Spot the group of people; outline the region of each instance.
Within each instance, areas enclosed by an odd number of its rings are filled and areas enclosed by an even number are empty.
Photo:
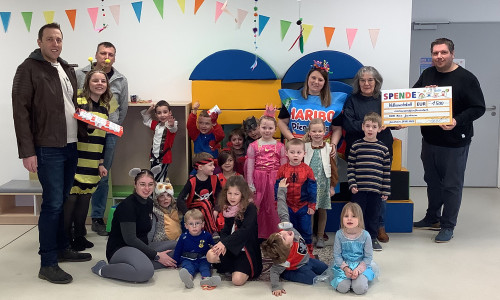
[[[202,289],[214,289],[222,280],[211,272],[212,264],[220,274],[230,273],[233,285],[241,285],[262,273],[262,254],[272,260],[271,277],[272,292],[276,297],[286,293],[278,278],[312,285],[315,277],[327,271],[329,266],[313,257],[314,239],[318,248],[325,247],[326,210],[331,209],[331,200],[338,182],[337,151],[345,129],[347,173],[351,202],[345,205],[341,213],[341,227],[335,237],[331,284],[337,291],[344,293],[352,289],[357,294],[364,294],[375,275],[372,269],[373,251],[382,250],[379,242],[389,242],[384,227],[385,202],[390,194],[390,168],[392,157],[392,128],[383,126],[380,114],[382,77],[374,67],[362,67],[354,77],[352,95],[330,91],[328,62],[314,61],[301,90],[279,90],[283,105],[276,120],[274,106],[268,106],[261,118],[250,117],[243,121],[243,126],[230,132],[226,149],[220,145],[225,136],[216,111],[204,110],[198,113],[200,104],[196,102],[185,126],[194,145],[193,171],[176,200],[167,176],[178,125],[167,101],[162,100],[141,112],[143,123],[154,131],[150,159],[151,169],[132,169],[129,175],[134,178],[134,192],[119,204],[115,210],[106,250],[107,261],[99,261],[91,270],[99,276],[134,282],[147,282],[158,268],[176,267],[186,288],[194,287],[193,279],[199,271]],[[43,188],[43,199],[39,221],[41,267],[38,276],[53,283],[69,283],[73,278],[59,267],[58,261],[90,261],[90,254],[79,252],[94,245],[86,239],[85,221],[89,205],[92,200],[92,229],[100,235],[107,235],[103,218],[107,192],[107,175],[112,163],[116,136],[73,119],[75,109],[84,109],[119,124],[124,120],[127,109],[127,79],[112,67],[117,49],[109,42],[98,44],[96,55],[97,62],[75,72],[61,57],[63,35],[57,23],[49,23],[40,28],[37,41],[39,46],[17,69],[12,91],[14,120],[20,156],[26,169],[37,173]],[[460,205],[467,154],[473,132],[471,123],[484,113],[485,105],[478,81],[470,72],[453,63],[454,47],[452,40],[441,38],[430,44],[434,66],[424,71],[414,87],[444,85],[453,87],[453,124],[422,127],[422,158],[428,190],[429,207],[423,220],[414,223],[414,227],[440,229],[435,242],[446,242],[452,239]],[[318,218],[317,236],[313,237],[312,218],[316,214]],[[278,127],[286,140],[284,144],[274,137]]]

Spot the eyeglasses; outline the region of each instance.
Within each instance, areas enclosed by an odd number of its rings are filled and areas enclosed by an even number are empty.
[[[191,227],[195,227],[203,225],[203,222],[189,222],[191,223],[186,223],[187,225]]]
[[[367,84],[372,84],[376,81],[375,80],[374,78],[371,78],[367,79],[359,79],[359,82],[362,84],[369,83]]]

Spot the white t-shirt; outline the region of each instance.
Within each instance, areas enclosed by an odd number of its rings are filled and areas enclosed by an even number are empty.
[[[64,102],[65,108],[65,115],[67,130],[67,143],[73,143],[78,141],[77,136],[77,120],[73,116],[76,110],[73,101],[72,102],[74,92],[73,88],[69,79],[66,73],[59,63],[51,63],[58,71],[63,93]]]

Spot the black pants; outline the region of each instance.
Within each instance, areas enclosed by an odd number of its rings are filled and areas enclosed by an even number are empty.
[[[365,225],[365,229],[370,233],[372,240],[376,239],[379,226],[379,222],[380,210],[382,202],[380,193],[359,191],[358,193],[352,195],[351,201],[355,203],[359,204],[363,212],[363,216]]]

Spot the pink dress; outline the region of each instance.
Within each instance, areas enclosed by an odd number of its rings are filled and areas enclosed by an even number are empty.
[[[278,231],[279,218],[277,212],[277,208],[274,193],[274,187],[278,170],[281,165],[287,163],[287,158],[285,155],[285,146],[280,142],[276,141],[276,143],[270,144],[259,145],[259,139],[249,145],[247,152],[247,160],[246,162],[247,170],[246,174],[249,185],[253,185],[256,190],[254,201],[258,209],[258,237],[266,239],[273,233]]]

